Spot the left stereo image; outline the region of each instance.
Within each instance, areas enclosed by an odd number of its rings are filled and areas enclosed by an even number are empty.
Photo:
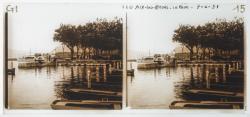
[[[6,109],[39,109],[72,110],[117,110],[122,109],[122,101],[123,97],[122,93],[123,67],[123,16],[120,5],[116,4],[94,4],[92,3],[78,4],[51,3],[47,4],[25,3],[27,4],[13,4],[7,5],[10,9],[5,14],[5,67],[6,71],[5,84],[5,105]]]

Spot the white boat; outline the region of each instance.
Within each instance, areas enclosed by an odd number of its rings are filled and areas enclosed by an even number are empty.
[[[154,57],[154,62],[161,64],[166,62],[163,57],[159,54],[155,54]]]
[[[154,57],[148,56],[149,57],[142,58],[142,59],[138,61],[137,68],[140,69],[153,68],[155,68],[156,64],[156,62],[154,62]]]
[[[165,60],[160,54],[155,54],[154,57],[150,56],[143,58],[142,59],[138,61],[137,68],[140,69],[147,69],[160,68],[164,67],[171,66],[170,62]]]
[[[20,68],[24,68],[35,67],[42,66],[45,61],[44,58],[45,57],[39,56],[38,57],[31,55],[27,56],[25,56],[21,58],[18,59],[18,67]]]
[[[27,56],[25,56],[21,58],[18,59],[18,62],[21,63],[34,63],[36,59],[36,57],[31,55]]]
[[[39,56],[35,58],[35,61],[39,63],[44,63],[45,62],[45,58],[43,56]]]

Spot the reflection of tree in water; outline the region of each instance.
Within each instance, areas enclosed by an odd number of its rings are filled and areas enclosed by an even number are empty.
[[[183,81],[175,83],[175,87],[176,97],[178,97],[182,99],[186,99],[185,98],[182,93],[182,92],[186,91],[190,89],[206,89],[226,91],[230,91],[243,92],[243,83],[245,83],[241,79],[245,78],[243,76],[243,72],[242,75],[239,75],[237,76],[237,72],[230,74],[226,74],[226,76],[222,76],[225,75],[225,67],[217,66],[213,66],[203,65],[205,66],[201,66],[189,67],[190,75],[184,75],[181,77],[187,76]],[[226,77],[227,80],[225,81],[224,82],[223,77]],[[239,77],[237,78],[233,78],[235,77]]]
[[[68,99],[69,96],[67,92],[63,91],[66,89],[72,88],[89,89],[104,90],[117,91],[121,92],[122,88],[122,74],[112,75],[109,74],[107,77],[107,81],[104,80],[105,74],[104,72],[108,72],[103,70],[104,68],[99,66],[98,68],[96,67],[76,66],[78,67],[71,67],[70,70],[70,74],[69,79],[67,78],[61,80],[63,81],[58,81],[54,84],[56,84],[55,89],[57,99],[58,98]],[[91,77],[90,78],[91,87],[88,87],[88,80],[87,76]],[[97,75],[99,78],[98,80],[96,77]]]
[[[170,68],[166,68],[166,76],[169,77],[171,76],[170,72]]]
[[[189,67],[183,67],[182,70],[181,76],[183,80],[178,82],[175,82],[175,87],[176,97],[179,98],[183,99],[184,98],[182,94],[182,92],[190,89],[196,88],[200,89],[205,88],[206,84],[205,74],[205,70],[206,68],[199,66],[191,66]],[[186,74],[184,69],[188,69],[188,71]]]

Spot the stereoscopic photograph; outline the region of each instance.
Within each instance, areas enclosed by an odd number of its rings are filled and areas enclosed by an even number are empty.
[[[220,3],[216,4],[208,3],[156,3],[68,3],[20,3],[16,4],[6,4],[4,19],[5,41],[5,68],[6,74],[4,80],[5,110],[36,110],[40,109],[49,110],[122,110],[124,106],[127,110],[140,109],[180,109],[230,109],[241,110],[246,109],[245,49],[246,45],[245,26],[245,4]]]
[[[136,109],[243,109],[245,101],[245,79],[244,75],[245,71],[244,46],[244,35],[245,31],[244,22],[244,5],[230,4],[193,4],[167,4],[131,5],[128,7],[127,32],[127,59],[127,103],[129,108]]]
[[[114,4],[97,4],[87,3],[83,4],[57,3],[24,3],[22,4],[14,4],[6,5],[9,10],[5,14],[5,28],[7,35],[5,38],[7,42],[7,72],[5,88],[5,105],[7,109],[43,109],[66,110],[118,110],[122,108],[122,84],[123,66],[122,62],[123,58],[123,15],[120,11],[120,5]]]

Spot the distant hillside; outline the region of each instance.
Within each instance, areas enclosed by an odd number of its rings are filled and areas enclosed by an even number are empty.
[[[149,52],[142,52],[130,50],[128,50],[127,55],[128,53],[127,58],[128,59],[137,59],[147,56],[149,56]],[[151,53],[151,55],[152,55],[152,54]]]

